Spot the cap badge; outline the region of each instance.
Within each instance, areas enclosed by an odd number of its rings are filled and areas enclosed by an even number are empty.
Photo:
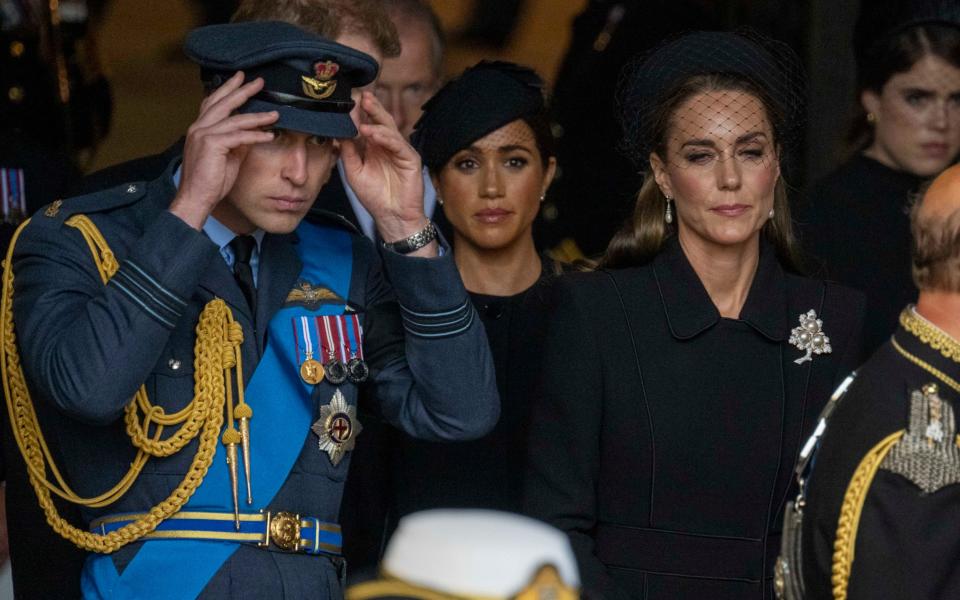
[[[347,452],[353,450],[356,437],[360,432],[362,428],[356,417],[356,408],[348,404],[342,392],[337,388],[329,404],[320,407],[319,419],[312,425],[311,429],[319,438],[319,449],[328,454],[332,464],[336,467]]]
[[[337,82],[332,78],[338,73],[340,66],[332,61],[328,60],[315,63],[313,67],[314,73],[313,77],[305,75],[301,76],[302,82],[302,87],[304,94],[313,99],[321,100],[326,98],[333,94],[337,86]]]
[[[822,328],[822,320],[818,318],[816,312],[812,309],[806,313],[799,316],[800,326],[793,328],[788,342],[807,354],[793,361],[799,365],[812,360],[812,355],[828,354],[833,352],[829,338]]]

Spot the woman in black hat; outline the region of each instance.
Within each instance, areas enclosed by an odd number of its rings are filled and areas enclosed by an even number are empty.
[[[793,54],[784,46],[746,34],[701,32],[681,36],[641,60],[624,78],[620,100],[629,154],[648,171],[637,199],[635,215],[610,244],[600,271],[561,277],[544,351],[543,383],[532,413],[526,509],[569,533],[579,560],[585,589],[604,598],[690,599],[769,598],[783,510],[798,449],[835,384],[855,365],[863,298],[853,290],[796,275],[789,209],[779,169],[801,126],[800,84]]]
[[[826,276],[864,291],[869,299],[863,349],[870,354],[894,331],[901,308],[916,299],[917,291],[911,280],[908,208],[921,184],[955,162],[960,154],[960,3],[924,0],[902,0],[892,3],[864,3],[857,27],[856,41],[859,76],[859,110],[852,133],[855,155],[812,188],[798,215],[804,249],[821,262]]]
[[[527,410],[529,406],[531,376],[536,372],[546,321],[541,305],[543,283],[559,272],[559,265],[535,250],[532,228],[556,169],[552,138],[546,115],[542,80],[531,70],[509,62],[480,62],[446,85],[424,107],[424,115],[414,128],[413,141],[430,172],[445,215],[453,229],[454,260],[482,320],[493,352],[502,407],[500,420],[494,431],[478,441],[452,444],[434,444],[406,438],[395,448],[396,502],[400,516],[422,509],[441,507],[468,507],[520,511]]]

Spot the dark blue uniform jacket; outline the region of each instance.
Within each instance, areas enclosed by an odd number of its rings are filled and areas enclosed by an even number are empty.
[[[265,236],[261,246],[256,320],[215,244],[166,210],[175,193],[169,170],[155,181],[134,183],[65,201],[53,217],[38,212],[21,236],[15,251],[15,323],[24,367],[44,430],[77,494],[93,497],[112,487],[127,470],[135,452],[123,428],[122,410],[143,383],[152,401],[170,413],[185,406],[194,397],[194,329],[203,306],[216,296],[224,299],[245,332],[242,348],[244,379],[248,381],[263,353],[270,317],[285,305],[301,271],[297,234]],[[469,301],[449,252],[441,258],[425,259],[380,252],[363,235],[351,234],[352,269],[346,304],[360,316],[364,334],[364,353],[371,370],[366,397],[374,399],[376,412],[411,435],[432,440],[472,439],[486,433],[496,422],[499,410],[493,368],[483,328]],[[212,577],[201,596],[234,598],[337,597],[341,594],[335,563],[322,557],[279,553],[242,545]],[[305,438],[288,440],[303,447],[273,499],[259,498],[256,508],[282,510],[336,522],[350,455],[336,466],[318,449],[316,436],[305,431]],[[87,521],[106,514],[147,511],[176,488],[196,452],[196,439],[172,458],[150,459],[133,488],[111,507],[83,511]],[[86,214],[102,232],[119,262],[119,271],[104,287],[85,240],[65,219],[77,213]],[[310,402],[315,416],[330,401],[335,387],[325,380],[312,388],[312,398],[270,398],[271,402]],[[110,556],[121,574],[143,544],[133,543]],[[357,403],[358,387],[348,382],[339,387],[351,406]],[[347,227],[332,217],[325,227]],[[159,577],[177,577],[176,573],[160,572]]]

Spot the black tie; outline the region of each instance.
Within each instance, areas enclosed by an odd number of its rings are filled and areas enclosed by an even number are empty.
[[[229,245],[234,255],[234,264],[233,269],[235,278],[248,303],[252,315],[256,316],[256,297],[257,293],[250,261],[256,245],[255,237],[248,235],[234,237]]]

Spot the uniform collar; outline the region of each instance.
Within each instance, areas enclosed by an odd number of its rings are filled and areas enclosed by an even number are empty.
[[[684,253],[676,237],[672,237],[664,243],[662,250],[653,260],[653,270],[671,333],[676,339],[689,339],[716,325],[720,320],[720,314]],[[757,270],[739,319],[770,340],[779,342],[788,339],[790,329],[787,311],[787,295],[786,276],[776,257],[774,249],[768,242],[761,240],[760,258]]]
[[[896,332],[893,337],[902,348],[925,363],[955,379],[960,379],[960,341],[956,340],[934,324],[915,312],[913,305],[909,305],[902,311]]]

